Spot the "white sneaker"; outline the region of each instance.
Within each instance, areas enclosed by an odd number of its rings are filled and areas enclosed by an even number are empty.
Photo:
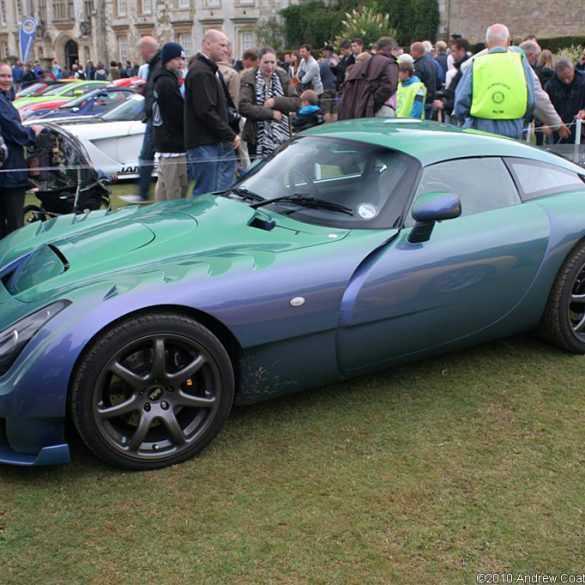
[[[129,195],[120,195],[119,198],[120,199],[125,202],[130,203],[145,203],[148,201],[136,194],[131,194]]]

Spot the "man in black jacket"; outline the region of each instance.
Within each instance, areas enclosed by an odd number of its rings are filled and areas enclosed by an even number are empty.
[[[158,179],[155,192],[155,201],[162,201],[182,198],[186,196],[188,185],[186,155],[183,129],[184,125],[183,118],[184,101],[180,88],[178,77],[183,66],[185,56],[181,46],[173,42],[168,42],[163,47],[161,53],[161,63],[153,73],[153,86],[154,84],[152,115],[154,150],[160,154],[158,173]]]
[[[576,129],[574,123],[576,119],[580,119],[585,120],[585,73],[577,70],[574,64],[570,59],[564,58],[558,58],[555,64],[555,77],[550,80],[545,86],[545,90],[549,95],[552,103],[564,123],[571,128],[571,136],[568,138],[562,138],[560,142],[567,143],[574,143],[576,137],[575,133]]]
[[[156,68],[160,61],[160,52],[158,43],[152,36],[145,36],[140,39],[137,44],[137,48],[148,67],[148,72],[144,86],[143,93],[145,100],[145,113],[143,121],[146,125],[141,151],[139,155],[139,193],[119,197],[124,201],[136,203],[145,202],[148,198],[148,193],[152,178],[152,172],[154,164],[154,151],[152,135],[152,115],[153,93],[153,75]]]
[[[432,106],[433,102],[436,98],[436,92],[438,88],[438,84],[439,78],[437,65],[430,55],[426,54],[423,42],[414,42],[410,48],[410,53],[414,59],[415,71],[420,80],[427,88],[427,94],[425,106],[425,118],[431,119],[433,110]]]
[[[203,37],[202,49],[191,61],[185,84],[185,111],[184,120],[187,155],[192,177],[195,181],[194,196],[214,191],[225,190],[234,182],[237,161],[234,150],[240,147],[240,138],[230,125],[237,127],[234,107],[217,64],[226,58],[228,47],[228,39],[222,31],[208,30]]]

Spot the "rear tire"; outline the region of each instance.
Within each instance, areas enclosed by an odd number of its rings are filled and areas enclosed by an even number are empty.
[[[105,462],[130,470],[147,470],[161,468],[185,461],[204,449],[218,433],[230,412],[234,395],[234,376],[231,361],[220,341],[197,321],[181,315],[166,312],[129,318],[119,323],[93,342],[81,359],[74,375],[70,400],[72,417],[78,432],[88,447]]]
[[[585,353],[585,242],[577,245],[565,260],[558,273],[550,292],[546,307],[538,331],[542,337],[558,346],[571,352],[581,354]]]

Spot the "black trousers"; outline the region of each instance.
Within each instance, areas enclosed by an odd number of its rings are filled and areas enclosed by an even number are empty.
[[[24,208],[25,188],[12,189],[0,188],[0,239],[6,236],[13,231],[24,225],[24,219],[23,214]]]

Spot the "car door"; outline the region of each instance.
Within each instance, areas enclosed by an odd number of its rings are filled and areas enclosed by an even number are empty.
[[[522,204],[511,175],[500,158],[467,158],[438,163],[424,169],[414,200],[422,193],[444,191],[458,193],[462,203],[462,215],[458,218],[437,223],[429,240],[420,244],[410,244],[407,239],[415,222],[410,218],[397,238],[364,262],[345,294],[338,336],[338,355],[341,369],[347,374],[356,373],[457,341],[481,332],[500,320],[519,303],[536,275],[546,250],[549,236],[549,222],[543,211],[534,205]]]

